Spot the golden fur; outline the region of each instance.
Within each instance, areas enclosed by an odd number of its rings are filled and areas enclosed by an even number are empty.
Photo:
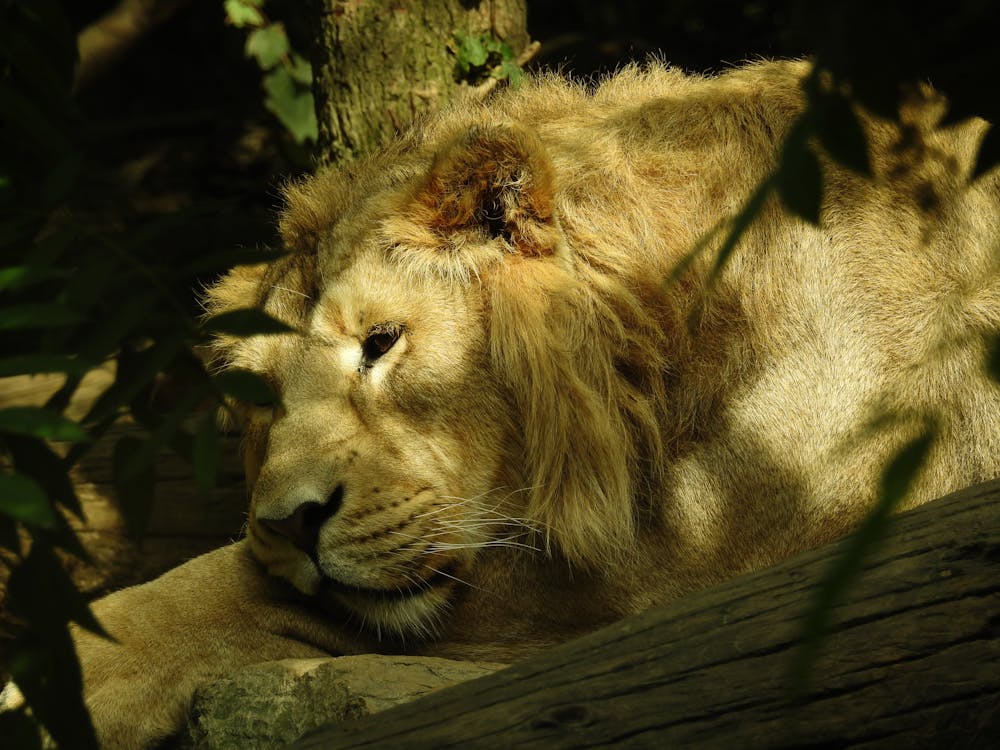
[[[907,107],[904,128],[865,116],[875,177],[869,181],[824,159],[826,189],[820,229],[790,217],[771,199],[709,291],[711,246],[674,283],[665,281],[699,240],[738,209],[773,167],[782,137],[803,107],[803,63],[760,63],[709,79],[658,66],[628,68],[592,90],[552,77],[537,78],[486,103],[462,103],[418,127],[373,159],[290,186],[280,228],[292,254],[270,266],[237,268],[209,293],[209,312],[259,305],[300,332],[218,342],[219,366],[249,368],[269,379],[283,399],[276,413],[248,410],[247,463],[253,494],[248,541],[193,562],[157,582],[113,596],[97,609],[121,646],[80,637],[90,704],[108,746],[144,741],[177,723],[194,679],[229,666],[287,654],[398,649],[465,658],[510,659],[842,535],[872,506],[886,460],[929,424],[937,425],[934,446],[907,502],[909,506],[1000,473],[1000,389],[984,375],[984,336],[1000,329],[998,173],[968,182],[983,122],[933,128],[945,105],[932,95]],[[113,715],[144,716],[149,700],[171,716],[140,730],[115,725]],[[182,675],[184,687],[162,695],[167,675]],[[198,603],[202,584],[212,586],[213,604]],[[275,578],[257,573],[247,547]]]

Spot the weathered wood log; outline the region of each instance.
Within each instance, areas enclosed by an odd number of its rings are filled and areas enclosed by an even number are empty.
[[[802,616],[841,545],[831,544],[765,571],[748,575],[631,618],[505,670],[364,719],[316,731],[297,743],[294,748],[658,747],[813,748],[996,748],[1000,730],[1000,482],[995,481],[943,498],[894,519],[891,532],[871,558],[864,574],[838,610],[809,687],[792,699],[789,665],[799,642]]]

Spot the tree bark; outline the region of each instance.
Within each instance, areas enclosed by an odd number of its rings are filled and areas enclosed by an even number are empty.
[[[840,545],[828,545],[768,570],[743,577],[658,608],[552,650],[534,660],[362,720],[322,730],[301,740],[294,748],[658,747],[835,748],[994,748],[1000,728],[1000,481],[951,495],[900,516],[835,617],[835,625],[814,668],[812,683],[793,701],[788,670],[797,647],[802,615]]]
[[[318,0],[318,25],[313,57],[314,79],[321,165],[346,161],[371,153],[422,114],[434,111],[462,89],[456,73],[453,33],[486,34],[509,43],[516,56],[528,46],[529,38],[526,27],[526,0],[423,0]]]

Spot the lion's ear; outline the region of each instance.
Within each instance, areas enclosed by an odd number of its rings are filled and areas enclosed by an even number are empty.
[[[269,267],[269,263],[257,263],[259,264],[235,266],[205,290],[202,300],[203,306],[208,316],[216,315],[233,310],[257,305],[260,301],[260,287]]]
[[[417,192],[416,202],[423,224],[439,237],[472,232],[485,239],[502,239],[513,251],[530,256],[552,255],[558,246],[558,233],[554,212],[554,172],[544,147],[536,135],[514,124],[474,127],[448,144],[438,153],[427,177]]]
[[[346,182],[336,170],[318,171],[314,176],[287,182],[282,189],[284,205],[279,218],[279,230],[284,248],[291,252],[304,253],[316,253],[318,242],[323,233],[336,223],[346,201]]]

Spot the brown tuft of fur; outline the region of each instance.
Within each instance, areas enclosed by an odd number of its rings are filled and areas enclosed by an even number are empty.
[[[439,151],[422,186],[418,188],[411,218],[414,222],[431,228],[443,244],[456,232],[485,230],[487,236],[500,236],[522,255],[537,257],[552,254],[558,242],[553,207],[555,197],[554,176],[542,145],[530,131],[516,125],[474,127]]]

